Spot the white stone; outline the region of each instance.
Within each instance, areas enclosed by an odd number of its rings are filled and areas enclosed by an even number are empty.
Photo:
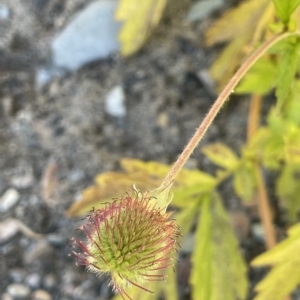
[[[114,16],[118,3],[116,0],[98,0],[90,4],[82,11],[74,17],[74,18],[60,34],[55,39],[52,44],[52,61],[54,66],[72,71],[76,70],[85,64],[101,58],[105,58],[112,53],[119,50],[118,34],[121,27],[121,23],[114,20]]]
[[[6,212],[12,207],[19,201],[20,196],[17,190],[10,188],[3,194],[0,200],[0,211],[2,212]]]
[[[208,16],[214,11],[218,9],[224,5],[224,1],[222,0],[206,0],[202,1],[199,1],[192,5],[188,13],[187,18],[188,21],[198,21],[203,19]]]
[[[28,287],[22,284],[17,283],[13,283],[8,286],[7,289],[8,294],[14,298],[18,298],[16,299],[23,298],[27,298],[29,295],[31,291],[30,290]]]
[[[118,117],[121,118],[126,116],[125,97],[124,91],[122,87],[123,86],[118,85],[118,86],[113,87],[106,96],[105,101],[105,109],[106,113],[114,117]]]

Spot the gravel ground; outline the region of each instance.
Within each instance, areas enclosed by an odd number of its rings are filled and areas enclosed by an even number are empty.
[[[0,18],[0,199],[0,294],[3,300],[16,299],[76,299],[80,300],[111,299],[112,293],[107,284],[110,280],[105,277],[97,278],[80,267],[75,266],[74,259],[69,257],[69,240],[80,221],[66,218],[65,211],[76,200],[83,189],[92,183],[95,175],[108,170],[119,170],[119,158],[126,157],[160,161],[164,163],[173,162],[215,99],[198,73],[206,71],[216,55],[216,50],[204,48],[203,32],[210,25],[208,20],[193,25],[178,22],[171,26],[167,19],[143,50],[131,58],[125,60],[117,55],[85,66],[78,71],[54,78],[40,90],[36,85],[36,72],[49,61],[49,44],[76,11],[80,11],[86,2],[82,0],[0,0],[0,6],[9,8],[8,18]],[[245,140],[248,104],[247,99],[235,98],[219,115],[203,140],[202,145],[215,141],[223,142],[238,150]],[[126,116],[114,118],[105,112],[105,97],[115,86],[121,86],[125,94]],[[178,278],[182,299],[189,299],[187,279],[189,272],[189,256],[185,255],[179,267]],[[211,165],[197,149],[189,162],[189,167],[197,167],[207,171],[211,171]],[[225,187],[228,208],[238,207],[238,199]],[[233,215],[233,220],[238,224],[240,218],[249,223],[248,216]],[[248,248],[253,252],[262,247],[253,242]],[[227,7],[235,1],[227,1]]]

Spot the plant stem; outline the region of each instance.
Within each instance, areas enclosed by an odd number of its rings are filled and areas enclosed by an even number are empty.
[[[171,169],[169,173],[164,180],[161,187],[164,188],[168,187],[175,179],[175,178],[190,156],[204,135],[219,111],[232,92],[234,92],[234,89],[245,74],[258,59],[262,56],[275,44],[281,40],[294,35],[299,35],[299,32],[289,32],[276,35],[269,40],[264,43],[250,55],[240,67],[223,90],[211,108],[198,128],[195,133],[178,158]]]
[[[260,95],[254,94],[253,94],[251,98],[248,119],[247,137],[247,141],[249,142],[259,126],[259,123],[261,108],[262,97]]]
[[[276,236],[272,220],[272,215],[270,206],[264,181],[262,173],[262,171],[257,162],[255,166],[255,171],[257,179],[258,187],[258,198],[259,196],[258,203],[259,213],[262,221],[264,230],[265,230],[266,242],[266,248],[269,249],[273,248],[276,244]]]

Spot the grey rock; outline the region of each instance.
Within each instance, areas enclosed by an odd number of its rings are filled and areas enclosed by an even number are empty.
[[[6,212],[12,207],[19,201],[20,196],[17,190],[10,188],[3,194],[0,200],[0,211],[2,212]]]
[[[10,284],[7,288],[7,293],[12,297],[15,299],[25,299],[29,296],[31,291],[30,288],[25,285],[18,283],[12,283],[14,284]]]
[[[119,85],[112,88],[107,95],[105,99],[105,109],[106,113],[114,117],[117,117],[121,118],[126,116],[126,108],[124,104],[125,100],[125,95],[122,86]]]
[[[192,5],[188,13],[187,18],[188,21],[198,21],[203,19],[208,16],[209,16],[209,14],[216,10],[220,8],[224,5],[224,1],[222,0],[206,0],[202,1],[199,1]]]
[[[41,284],[41,278],[39,274],[37,273],[31,273],[33,274],[29,274],[25,279],[25,281],[26,285],[27,285],[32,288],[35,289],[39,288]]]
[[[74,71],[89,62],[106,57],[119,49],[119,43],[117,39],[121,24],[121,23],[114,21],[114,13],[119,1],[113,0],[101,0],[93,2],[89,5],[72,20],[67,26],[55,39],[52,44],[52,61],[55,67]]]

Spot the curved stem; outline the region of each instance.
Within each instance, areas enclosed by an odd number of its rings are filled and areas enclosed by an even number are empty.
[[[276,35],[269,40],[264,43],[249,56],[237,71],[223,90],[211,108],[198,128],[195,133],[178,158],[171,169],[169,173],[164,180],[162,184],[162,188],[166,188],[174,181],[176,176],[184,165],[204,135],[214,119],[217,114],[234,89],[245,74],[257,60],[261,57],[275,44],[281,40],[294,35],[299,35],[299,32],[289,32]]]

